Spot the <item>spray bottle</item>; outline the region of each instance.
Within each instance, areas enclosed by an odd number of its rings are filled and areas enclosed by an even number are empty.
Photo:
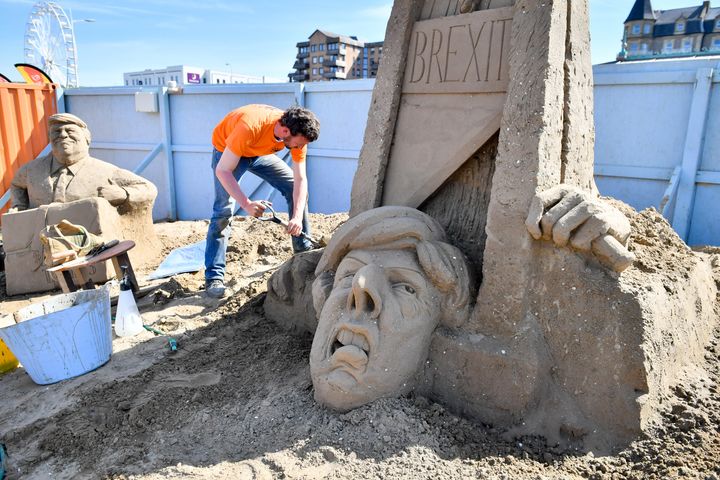
[[[133,336],[144,330],[141,317],[134,298],[130,281],[127,272],[127,266],[122,266],[123,277],[120,283],[120,293],[117,305],[115,325],[115,332],[117,336],[122,337]]]

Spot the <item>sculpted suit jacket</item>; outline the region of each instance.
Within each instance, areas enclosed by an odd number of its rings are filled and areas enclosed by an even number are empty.
[[[38,158],[20,168],[11,182],[11,208],[22,210],[30,209],[56,202],[65,203],[90,197],[98,197],[98,187],[105,185],[116,185],[121,187],[128,193],[125,202],[116,206],[121,210],[130,210],[153,202],[157,194],[157,189],[151,182],[133,173],[98,159],[88,157],[70,166],[63,180],[64,193],[56,192],[58,177],[63,166],[53,159],[52,153]]]

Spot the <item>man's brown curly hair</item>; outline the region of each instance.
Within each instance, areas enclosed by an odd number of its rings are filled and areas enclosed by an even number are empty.
[[[316,116],[309,110],[298,106],[294,106],[287,109],[280,118],[281,125],[288,128],[293,136],[297,135],[301,135],[306,138],[309,142],[313,142],[318,138],[320,130],[320,124]]]

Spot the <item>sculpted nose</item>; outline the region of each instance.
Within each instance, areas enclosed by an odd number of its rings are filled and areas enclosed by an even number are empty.
[[[353,278],[351,291],[348,297],[348,309],[355,317],[363,314],[368,315],[374,319],[378,318],[382,310],[382,295],[383,285],[387,283],[387,278],[383,269],[375,265],[366,265],[356,272]]]

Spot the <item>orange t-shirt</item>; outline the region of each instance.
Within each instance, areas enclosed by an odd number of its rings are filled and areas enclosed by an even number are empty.
[[[236,109],[227,114],[213,130],[212,141],[213,147],[222,153],[227,147],[235,154],[241,157],[253,157],[273,154],[285,148],[283,141],[277,141],[273,132],[275,123],[279,120],[283,113],[280,109],[271,106],[258,104],[251,104]],[[307,145],[300,149],[296,148],[290,149],[293,162],[302,162],[306,159]]]

